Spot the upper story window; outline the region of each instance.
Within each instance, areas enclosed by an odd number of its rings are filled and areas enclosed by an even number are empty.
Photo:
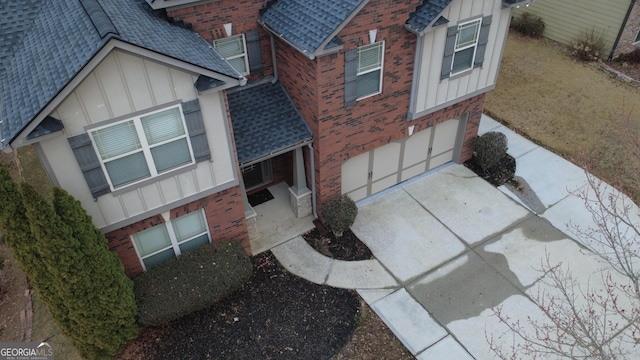
[[[210,242],[210,236],[203,210],[199,210],[174,219],[169,222],[158,225],[142,231],[132,236],[133,242],[136,250],[145,270],[147,270],[165,261],[197,248]]]
[[[118,188],[148,178],[152,177],[175,168],[194,163],[194,159],[180,104],[170,108],[153,112],[91,130],[90,134],[102,167],[112,188]]]
[[[239,35],[231,36],[213,41],[213,45],[216,50],[239,72],[244,75],[249,74],[249,63],[247,53],[247,48],[244,33]]]
[[[458,25],[458,30],[453,61],[451,71],[453,75],[472,68],[478,42],[481,19],[476,20]]]
[[[442,80],[455,75],[467,73],[474,68],[483,66],[485,55],[489,41],[489,33],[492,17],[493,16],[489,15],[484,17],[461,23],[447,28],[447,31],[440,79]]]
[[[383,58],[384,54],[384,42],[378,42],[372,44],[363,46],[358,48],[358,61],[356,84],[356,96],[358,100],[363,98],[381,93],[382,89]]]

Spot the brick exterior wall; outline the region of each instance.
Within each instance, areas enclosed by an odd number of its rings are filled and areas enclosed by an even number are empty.
[[[614,58],[620,54],[628,53],[640,47],[640,43],[635,43],[636,36],[640,30],[640,2],[636,2],[630,14],[625,27],[621,35],[618,45],[614,54]]]
[[[237,35],[251,31],[258,30],[260,33],[260,39],[263,68],[261,73],[257,74],[251,74],[246,78],[251,79],[272,75],[273,71],[270,43],[268,34],[257,22],[259,15],[259,11],[265,4],[265,0],[221,0],[202,3],[197,3],[192,6],[187,6],[175,9],[167,9],[167,15],[175,21],[182,21],[193,26],[193,30],[199,33],[205,40],[210,41],[217,39],[227,37],[223,24],[232,23],[232,35]]]
[[[203,208],[213,243],[225,240],[234,240],[239,242],[250,255],[249,240],[242,202],[241,191],[239,186],[234,187],[170,210],[170,218],[173,219]],[[106,234],[109,248],[117,254],[124,266],[127,276],[134,277],[143,273],[143,269],[134,247],[131,236],[145,229],[164,223],[163,217],[159,214]]]
[[[345,43],[343,51],[311,60],[281,41],[277,41],[276,48],[279,79],[308,123],[314,135],[315,171],[318,206],[341,193],[341,166],[348,159],[408,136],[408,126],[415,125],[416,132],[458,116],[466,114],[468,119],[461,159],[465,161],[470,158],[484,104],[484,93],[413,121],[407,121],[417,36],[403,28],[408,15],[421,1],[396,1],[372,0],[338,35]],[[344,52],[369,43],[369,30],[377,29],[377,41],[385,41],[384,71],[382,93],[359,101],[353,106],[344,108]]]

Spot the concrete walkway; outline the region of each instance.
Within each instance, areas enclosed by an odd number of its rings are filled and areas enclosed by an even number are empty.
[[[590,214],[576,194],[587,189],[587,177],[582,169],[519,136],[484,115],[480,125],[480,134],[490,131],[499,131],[508,136],[510,154],[517,159],[517,175],[525,186],[525,191],[513,191],[503,185],[496,189],[463,166],[454,164],[396,186],[359,203],[359,214],[351,230],[371,249],[375,258],[367,261],[347,262],[330,259],[316,252],[299,236],[271,249],[285,268],[297,275],[315,283],[356,290],[417,359],[495,359],[486,338],[499,338],[508,329],[493,316],[492,307],[499,306],[515,321],[519,320],[526,326],[528,318],[545,321],[536,303],[539,293],[555,291],[539,280],[540,274],[536,269],[546,257],[551,264],[562,263],[570,267],[580,284],[595,289],[604,286],[600,275],[603,265],[586,250],[580,239],[573,239],[568,223],[584,227],[593,225]],[[506,346],[512,346],[512,336],[506,336]],[[618,282],[626,280],[612,275]]]

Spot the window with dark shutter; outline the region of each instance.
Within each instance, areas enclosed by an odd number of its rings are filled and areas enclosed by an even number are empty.
[[[92,144],[91,139],[87,133],[84,133],[67,139],[77,161],[92,195],[95,198],[110,192],[110,187]]]
[[[250,73],[257,73],[261,72],[263,67],[262,63],[261,52],[261,48],[259,38],[259,31],[250,31],[245,34],[249,66]]]
[[[475,68],[483,65],[489,34],[489,30],[491,22],[491,16],[487,16],[483,18],[465,22],[448,28],[441,73],[441,80],[448,78],[453,75],[461,74]]]

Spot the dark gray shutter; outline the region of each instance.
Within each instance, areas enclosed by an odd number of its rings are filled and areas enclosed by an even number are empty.
[[[440,79],[442,80],[449,77],[451,72],[452,66],[453,57],[455,52],[456,38],[458,31],[458,25],[447,28],[447,36],[445,44],[444,55]]]
[[[211,159],[211,155],[205,131],[204,123],[198,99],[182,103],[182,108],[186,123],[194,155],[195,162],[198,162]]]
[[[250,73],[254,73],[262,71],[263,66],[262,65],[261,52],[261,48],[259,38],[259,31],[250,31],[245,34],[247,49],[247,54],[249,63],[249,67]]]
[[[94,199],[111,191],[97,155],[92,145],[89,134],[85,133],[67,139],[71,147],[89,188]]]
[[[358,49],[354,49],[346,52],[345,53],[345,107],[347,107],[355,104],[357,99],[356,88],[358,64]]]
[[[479,67],[483,65],[485,53],[488,41],[489,35],[489,31],[491,23],[492,16],[490,15],[483,18],[479,34],[477,49],[476,50],[476,54],[474,62],[474,68]]]

